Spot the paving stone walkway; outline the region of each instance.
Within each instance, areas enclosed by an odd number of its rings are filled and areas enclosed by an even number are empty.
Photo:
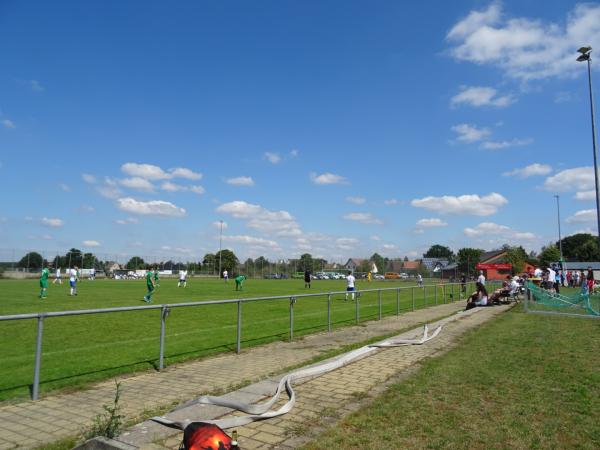
[[[237,386],[263,380],[259,384],[246,387],[241,394],[246,401],[257,401],[271,391],[278,377],[268,379],[273,373],[281,374],[286,367],[298,366],[327,351],[375,337],[387,335],[450,315],[464,308],[464,301],[436,306],[333,331],[304,337],[292,342],[277,342],[244,351],[240,354],[227,354],[169,367],[161,372],[150,372],[121,379],[123,413],[129,421],[146,416],[149,411],[183,402],[210,392],[231,392]],[[328,414],[340,414],[345,412],[349,403],[423,358],[430,356],[446,348],[457,336],[502,312],[506,307],[480,308],[477,314],[466,314],[460,320],[450,322],[439,337],[424,346],[400,347],[383,350],[372,356],[297,386],[297,402],[292,412],[282,417],[248,425],[239,429],[243,449],[294,448],[302,439],[299,432],[307,423]],[[80,392],[47,396],[38,401],[0,406],[0,450],[19,448],[33,448],[79,434],[91,426],[96,415],[103,412],[103,406],[113,402],[115,390],[114,381],[107,381]],[[177,448],[181,438],[179,431],[145,422],[124,433],[120,441],[143,448]],[[195,405],[211,417],[218,417],[228,413],[228,409]],[[415,331],[404,334],[415,335]]]

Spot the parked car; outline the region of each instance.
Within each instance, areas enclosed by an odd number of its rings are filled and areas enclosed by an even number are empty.
[[[409,277],[410,276],[406,273],[400,273],[400,278],[403,279],[408,279]]]
[[[380,274],[374,274],[372,279],[381,280],[385,279],[385,276]]]
[[[391,272],[387,272],[384,274],[384,278],[387,279],[399,279],[402,277],[397,273]]]

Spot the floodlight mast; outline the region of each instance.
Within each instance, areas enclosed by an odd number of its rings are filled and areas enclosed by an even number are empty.
[[[598,160],[596,139],[595,122],[595,115],[592,84],[591,65],[591,56],[592,46],[585,46],[578,49],[580,55],[577,59],[577,61],[582,62],[587,61],[588,77],[589,91],[591,115],[592,129],[593,153],[595,182],[597,223],[598,231],[598,248],[600,252],[600,199],[599,178],[597,160]]]

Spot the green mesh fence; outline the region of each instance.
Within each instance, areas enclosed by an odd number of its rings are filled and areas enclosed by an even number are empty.
[[[596,294],[591,296],[586,292],[578,291],[568,295],[560,294],[546,290],[528,281],[528,287],[531,296],[528,305],[529,309],[548,310],[568,310],[569,313],[600,316],[600,296]]]

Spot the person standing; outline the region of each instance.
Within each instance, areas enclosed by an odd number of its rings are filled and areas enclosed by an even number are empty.
[[[355,278],[351,272],[346,278],[347,284],[346,292],[345,296],[345,300],[348,300],[348,294],[349,292],[351,296],[351,300],[355,300],[355,293],[354,295],[355,287]]]
[[[306,270],[305,270],[304,274],[305,288],[311,288],[311,273],[308,269]]]
[[[223,272],[223,278],[225,281],[226,283],[228,280],[228,272],[229,271],[225,270]]]
[[[90,281],[94,281],[95,279],[95,269],[93,266],[90,270]]]
[[[594,274],[592,268],[593,267],[588,267],[586,278],[587,281],[589,294],[592,295],[594,292]]]
[[[57,267],[55,274],[55,279],[53,280],[53,284],[55,284],[57,283],[62,285],[61,268],[59,267]]]
[[[39,298],[42,299],[46,299],[47,297],[48,280],[49,274],[49,269],[46,267],[44,267],[41,274],[39,282],[40,287],[40,291]]]
[[[478,275],[477,282],[482,284],[484,287],[486,279],[482,270],[480,270],[479,277]]]
[[[152,270],[148,269],[146,274],[147,294],[144,296],[143,301],[147,303],[151,303],[152,301],[152,296],[154,292],[155,288],[155,282],[154,280],[156,279]]]
[[[460,283],[461,293],[464,294],[466,294],[466,277],[464,273],[461,274]]]
[[[417,285],[418,287],[422,287],[423,285],[423,279],[421,274],[419,274],[421,273],[417,274]]]
[[[184,288],[187,286],[187,270],[183,270],[183,269],[179,271],[179,278],[178,287],[181,287],[182,284]]]
[[[154,281],[154,285],[155,287],[159,287],[160,286],[159,277],[159,272],[158,267],[155,267],[154,270],[153,277]]]
[[[247,277],[243,275],[239,275],[239,276],[235,278],[235,290],[238,291],[238,290],[242,291],[243,289],[243,282],[246,278]]]
[[[369,283],[372,281],[372,273],[370,270],[367,275],[367,279]]]
[[[70,292],[70,296],[77,296],[77,282],[79,279],[78,267],[74,266],[73,268],[69,269],[69,278]]]

